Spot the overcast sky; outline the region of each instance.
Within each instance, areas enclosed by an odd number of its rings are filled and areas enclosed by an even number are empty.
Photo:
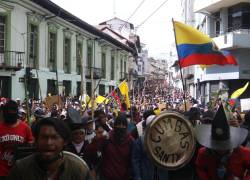
[[[137,34],[141,37],[141,42],[146,44],[150,56],[164,58],[168,57],[170,50],[170,45],[174,42],[174,38],[172,29],[172,17],[176,20],[180,20],[180,8],[181,0],[167,0],[167,2],[148,20],[139,28],[138,27]],[[110,19],[115,16],[126,21],[135,9],[143,0],[51,0],[60,6],[64,9],[70,12],[80,18],[84,21],[92,25],[96,25],[102,22]],[[162,4],[166,0],[144,0],[143,4],[129,21],[129,22],[133,23],[135,27],[142,23],[146,18]]]

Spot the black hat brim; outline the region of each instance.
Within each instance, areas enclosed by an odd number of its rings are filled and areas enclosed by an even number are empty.
[[[84,129],[84,124],[80,123],[82,124],[70,124],[70,129],[73,131],[79,129]]]
[[[230,138],[227,140],[223,141],[213,140],[211,134],[211,125],[207,125],[201,124],[203,125],[197,125],[195,129],[195,133],[196,139],[201,145],[210,149],[217,150],[230,150],[236,148],[242,144],[245,140],[248,134],[248,132],[247,130],[242,128],[230,127]]]

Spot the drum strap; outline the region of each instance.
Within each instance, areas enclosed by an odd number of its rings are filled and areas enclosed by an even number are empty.
[[[159,176],[158,169],[155,165],[154,167],[153,178],[153,180],[159,180]]]

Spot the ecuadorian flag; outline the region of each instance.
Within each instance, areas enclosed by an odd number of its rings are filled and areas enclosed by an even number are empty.
[[[192,27],[176,21],[173,21],[173,23],[175,31],[176,41],[180,64],[181,67],[185,67],[193,65],[210,65],[215,64],[220,65],[224,65],[228,64],[237,65],[237,61],[235,59],[229,52],[225,51],[219,51],[218,47],[216,45],[211,38],[196,29]]]

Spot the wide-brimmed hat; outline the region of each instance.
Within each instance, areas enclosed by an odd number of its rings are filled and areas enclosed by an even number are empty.
[[[71,107],[68,108],[69,122],[69,126],[72,131],[73,131],[77,129],[83,129],[84,125],[81,119],[81,115],[80,115],[79,111],[78,111],[75,109]]]
[[[248,132],[246,129],[234,127],[229,126],[226,114],[223,105],[220,105],[220,106],[213,120],[211,125],[204,124],[198,125],[196,126],[195,131],[196,138],[199,143],[204,146],[211,149],[216,150],[230,150],[236,148],[242,144],[245,140],[248,134]]]
[[[84,126],[90,123],[91,123],[95,121],[89,116],[83,116],[82,120],[81,118],[81,122],[82,122]]]

